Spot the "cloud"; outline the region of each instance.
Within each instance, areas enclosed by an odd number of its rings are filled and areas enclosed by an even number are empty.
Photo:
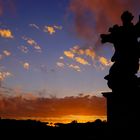
[[[69,64],[68,67],[73,69],[78,72],[81,72],[81,70],[79,66],[77,65]]]
[[[54,25],[54,28],[60,30],[62,30],[62,26],[60,26]]]
[[[112,64],[113,63],[109,60],[108,60],[104,57],[99,57],[99,62],[104,66],[111,66]]]
[[[51,35],[55,34],[57,30],[62,30],[62,26],[54,25],[46,25],[42,27],[41,27],[36,24],[32,23],[33,24],[29,24],[29,26],[38,30],[40,30]]]
[[[84,50],[79,47],[81,46],[78,45],[73,46],[75,47],[70,48],[70,51],[76,54],[83,55],[84,54]]]
[[[79,57],[75,57],[76,62],[77,62],[84,65],[91,65],[87,62],[89,61],[87,61],[83,58]]]
[[[28,53],[29,50],[28,47],[21,45],[23,46],[17,47],[24,53]]]
[[[3,54],[6,56],[10,56],[11,54],[11,52],[7,50],[3,50]]]
[[[128,10],[132,11],[135,15],[137,15],[139,11],[139,9],[140,1],[138,0],[112,0],[82,0],[82,3],[81,0],[71,0],[70,7],[70,9],[74,16],[75,26],[76,31],[79,37],[81,37],[89,41],[90,40],[91,40],[95,41],[100,33],[102,33],[107,30],[110,26],[111,25],[118,23],[120,23],[120,15],[121,15],[123,11]]]
[[[74,58],[74,54],[70,51],[64,51],[64,55],[69,58],[73,59]]]
[[[1,71],[0,74],[0,81],[6,80],[4,79],[12,75],[10,72],[6,71],[5,72]]]
[[[59,59],[62,60],[65,58],[62,56],[60,56]]]
[[[70,51],[74,53],[75,54],[80,55],[84,55],[92,58],[93,60],[96,56],[96,54],[93,48],[91,47],[89,47],[83,48],[78,45],[73,46],[75,47],[70,48]]]
[[[64,57],[62,55],[60,58],[59,56],[59,61],[61,62],[57,62],[57,66],[61,68],[65,67],[64,66],[68,68],[72,69],[78,72],[81,72],[81,70],[80,66],[73,64],[65,63]],[[72,54],[68,52],[68,54],[66,55],[68,58],[72,58],[71,55]],[[67,51],[66,50],[66,52],[67,52]],[[69,54],[70,54],[70,55],[69,56]]]
[[[27,42],[29,45],[36,45],[36,42],[32,39],[28,39]]]
[[[57,62],[57,66],[60,67],[64,67],[65,65],[65,64],[61,62]]]
[[[96,54],[94,50],[92,49],[85,49],[85,53],[87,57],[88,56],[92,58],[94,61],[94,59],[96,56]]]
[[[7,38],[13,38],[12,32],[8,29],[0,29],[0,37]]]
[[[31,65],[27,62],[25,62],[24,64],[23,62],[23,67],[24,69],[29,70],[30,66]]]
[[[44,27],[43,31],[46,32],[47,32],[51,35],[55,33],[55,31],[54,27],[50,26],[44,26]]]
[[[3,50],[3,52],[4,53],[0,54],[0,60],[4,59],[6,57],[10,56],[12,53],[11,52],[7,50]]]
[[[43,29],[44,32],[47,32],[51,35],[57,32],[55,31],[57,30],[62,30],[62,26],[56,26],[58,25],[50,26],[45,25]]]
[[[34,24],[29,24],[29,26],[39,30],[40,29],[38,25]]]
[[[26,41],[28,45],[32,46],[37,52],[41,52],[42,50],[41,51],[41,46],[39,46],[37,42],[34,40],[30,38],[25,37],[21,37],[24,38],[22,39]]]
[[[93,67],[102,69],[103,71],[106,67],[110,67],[112,64],[111,60],[108,59],[103,56],[100,56],[93,48],[89,46],[90,47],[81,47],[78,45],[76,45],[74,46],[67,51],[64,51],[64,55],[69,58],[73,60],[71,61],[75,61],[78,62],[78,63],[86,66],[87,65],[93,66]],[[62,57],[63,59],[58,58],[61,60],[63,60],[64,63],[65,61],[64,57]],[[74,66],[72,63],[72,67]],[[68,65],[69,67],[69,64]],[[80,69],[79,70],[80,72]]]
[[[60,98],[55,98],[57,97],[51,98],[40,98],[35,97],[33,93],[26,93],[26,95],[10,97],[7,98],[3,96],[0,97],[0,111],[1,117],[7,117],[16,118],[20,117],[25,118],[30,116],[31,117],[58,117],[70,115],[90,115],[101,116],[106,115],[105,103],[105,99],[100,97],[86,95],[80,96],[75,96]]]

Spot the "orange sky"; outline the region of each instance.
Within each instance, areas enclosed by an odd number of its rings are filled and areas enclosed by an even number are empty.
[[[61,117],[71,115],[77,115],[98,116],[102,116],[106,115],[106,106],[105,99],[100,97],[86,95],[82,95],[81,93],[81,95],[73,97],[74,96],[69,97],[59,98],[36,98],[31,96],[29,97],[24,97],[20,96],[14,97],[4,97],[0,96],[0,116],[3,117],[17,118],[24,117]]]

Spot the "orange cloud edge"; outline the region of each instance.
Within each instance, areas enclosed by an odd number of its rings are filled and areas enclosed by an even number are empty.
[[[79,122],[89,122],[93,121],[97,119],[106,120],[106,103],[104,98],[95,96],[85,95],[81,95],[83,96],[73,96],[61,98],[43,98],[39,97],[27,96],[23,97],[23,96],[10,97],[6,97],[0,96],[0,112],[1,116],[0,117],[3,118],[26,119],[39,120],[43,122],[50,122],[55,123],[59,122],[64,123],[68,123],[74,120],[76,120]]]

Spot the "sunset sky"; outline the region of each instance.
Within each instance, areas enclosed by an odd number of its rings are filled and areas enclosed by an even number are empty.
[[[109,44],[101,45],[99,35],[107,32],[109,27],[115,24],[121,24],[120,20],[120,16],[123,11],[129,10],[133,13],[135,17],[134,21],[137,21],[140,13],[139,4],[140,6],[140,0],[62,0],[0,0],[0,116],[9,116],[22,108],[21,114],[18,115],[25,117],[27,113],[31,109],[38,108],[42,108],[42,112],[37,110],[33,113],[31,112],[30,116],[47,116],[47,112],[49,112],[49,116],[53,117],[59,112],[60,114],[68,110],[66,114],[61,114],[64,115],[78,114],[85,115],[105,115],[105,110],[103,106],[105,107],[105,100],[99,97],[95,98],[95,96],[101,96],[101,91],[109,91],[104,76],[108,74],[109,69],[112,64],[110,59],[114,52],[113,47]],[[75,110],[71,107],[73,111],[70,110],[69,101],[74,102],[80,101],[79,105],[88,104],[89,105],[79,112],[76,111],[80,110],[80,105]],[[54,108],[60,110],[51,114],[50,109]],[[54,107],[55,103],[60,105],[59,107]],[[21,98],[28,99],[29,101],[21,99]],[[69,106],[65,108],[61,107],[60,106]],[[99,102],[101,102],[101,106],[98,106]],[[88,103],[93,101],[95,103]],[[52,100],[50,103],[50,97]]]

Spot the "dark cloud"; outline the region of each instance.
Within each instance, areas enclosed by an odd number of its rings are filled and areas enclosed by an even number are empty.
[[[140,0],[81,0],[71,0],[70,9],[73,13],[74,14],[75,24],[76,30],[79,36],[84,38],[88,40],[94,40],[98,39],[96,38],[99,33],[103,33],[107,28],[113,24],[120,23],[120,16],[122,12],[126,10],[129,10],[134,13],[133,14],[138,16],[139,13],[138,12],[139,10]]]
[[[6,13],[10,14],[11,16],[11,14],[14,15],[16,14],[16,11],[15,0],[0,0],[0,16],[2,16]]]
[[[57,97],[51,98],[41,98],[33,96],[33,94],[29,94],[27,97],[27,95],[25,96],[5,97],[1,95],[0,96],[0,113],[1,117],[9,117],[13,118],[22,117],[59,117],[67,115],[93,115],[100,116],[106,115],[106,107],[105,99],[100,97],[93,96],[87,95],[66,97],[62,98],[55,98]]]

